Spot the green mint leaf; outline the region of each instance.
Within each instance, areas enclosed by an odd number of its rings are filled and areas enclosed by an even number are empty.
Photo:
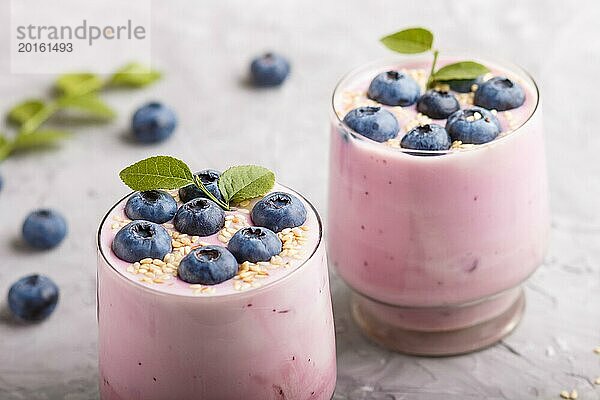
[[[118,69],[110,79],[109,83],[114,86],[141,87],[149,85],[160,79],[162,75],[160,72],[151,69],[143,65],[136,63],[130,63]]]
[[[8,120],[13,123],[20,126],[33,117],[38,112],[45,107],[45,103],[41,100],[33,99],[24,101],[18,104],[11,109],[8,114]]]
[[[78,96],[99,90],[103,85],[102,79],[96,75],[91,73],[72,73],[60,76],[55,83],[55,86],[59,92],[67,96]]]
[[[120,177],[124,183],[133,190],[140,191],[163,189],[176,189],[194,183],[193,175],[189,167],[181,160],[168,156],[155,156],[140,161],[124,169],[120,173]]]
[[[31,148],[48,146],[56,144],[56,142],[70,136],[67,132],[55,130],[39,130],[37,131],[25,134],[21,134],[16,137],[13,142],[13,148],[16,150],[22,150]]]
[[[57,100],[58,106],[62,108],[73,109],[85,112],[100,118],[105,118],[109,119],[114,117],[116,114],[105,102],[93,93],[71,97],[62,97]]]
[[[273,172],[263,167],[250,165],[244,166],[235,166],[228,169],[221,175],[218,181],[218,186],[223,197],[226,203],[238,203],[245,200],[249,200],[263,195],[267,193],[273,188],[275,181],[275,176]]]
[[[416,28],[412,28],[406,29],[384,37],[380,40],[384,45],[395,52],[406,54],[413,54],[426,52],[432,48],[433,40],[433,35],[428,29],[418,27]]]
[[[35,131],[58,110],[58,106],[55,102],[46,103],[46,104],[22,123],[19,134],[27,134]]]
[[[476,79],[479,76],[489,72],[489,69],[483,65],[473,61],[463,61],[444,66],[435,72],[432,77],[434,81],[466,80]]]
[[[12,143],[11,142],[4,134],[0,134],[0,161],[4,160],[5,159],[9,156],[13,149]]]

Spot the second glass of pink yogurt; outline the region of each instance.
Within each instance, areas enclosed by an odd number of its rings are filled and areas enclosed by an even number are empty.
[[[339,274],[353,291],[353,315],[365,334],[380,344],[402,352],[424,355],[445,355],[469,352],[492,344],[513,330],[522,316],[525,302],[521,285],[543,261],[549,230],[546,166],[540,99],[536,84],[528,74],[514,65],[486,60],[476,60],[489,68],[492,76],[504,76],[523,87],[526,99],[521,106],[507,111],[490,110],[500,123],[501,131],[497,138],[484,144],[471,144],[455,141],[449,149],[441,151],[411,150],[402,147],[401,140],[415,126],[431,124],[445,125],[446,120],[434,120],[417,112],[415,105],[402,107],[378,104],[367,96],[367,89],[374,76],[387,71],[399,71],[413,78],[424,92],[430,59],[399,58],[372,64],[354,71],[341,80],[334,92],[331,125],[328,243],[330,259]],[[352,109],[369,106],[385,108],[396,117],[400,127],[397,137],[379,143],[351,129],[343,120]],[[466,93],[450,92],[459,100],[461,110],[472,107],[476,86]],[[457,60],[448,57],[439,61],[439,67]]]

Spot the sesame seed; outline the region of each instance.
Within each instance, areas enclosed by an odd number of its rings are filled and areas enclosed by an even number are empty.
[[[600,346],[597,347],[593,349],[594,353],[599,354],[600,354]]]
[[[153,261],[153,259],[151,258],[145,258],[140,261],[140,264],[151,264]]]
[[[564,390],[560,392],[560,396],[565,399],[570,399],[570,393],[568,391]]]
[[[576,400],[578,397],[578,392],[576,390],[572,390],[571,394],[570,395],[570,399]]]
[[[594,382],[596,385],[600,385],[600,377],[596,378]]]

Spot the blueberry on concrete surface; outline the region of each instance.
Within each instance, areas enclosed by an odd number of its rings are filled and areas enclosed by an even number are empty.
[[[67,224],[65,218],[57,211],[49,209],[40,209],[30,213],[26,218],[22,227],[22,236],[26,243],[35,248],[42,249],[49,249],[54,247],[61,243],[65,237],[67,232]]]
[[[8,294],[8,305],[11,312],[17,319],[30,322],[40,321],[48,317],[54,310],[57,304],[59,297],[59,288],[51,279],[43,275],[33,274],[24,277],[15,282],[10,288]]]
[[[252,60],[250,67],[250,75],[252,83],[256,86],[261,87],[272,87],[281,85],[287,77],[290,71],[290,63],[281,55],[269,52]]]
[[[163,104],[158,102],[151,102],[139,108],[134,114],[132,120],[132,129],[135,139],[142,143],[156,143],[164,140],[171,136],[177,124],[177,118],[174,112],[169,108]]]

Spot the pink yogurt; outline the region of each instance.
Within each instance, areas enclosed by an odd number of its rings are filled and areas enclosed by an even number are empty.
[[[526,92],[526,104],[509,112],[497,112],[504,131],[497,139],[487,144],[466,146],[433,156],[415,156],[387,143],[377,143],[351,131],[340,121],[349,109],[372,103],[365,95],[370,80],[378,73],[392,69],[428,69],[429,61],[377,63],[352,73],[342,80],[334,92],[331,137],[328,237],[330,258],[340,275],[363,300],[372,303],[363,309],[397,328],[415,331],[440,331],[464,328],[489,320],[507,310],[518,296],[510,289],[518,287],[541,263],[546,249],[549,223],[545,156],[540,104],[536,86],[529,76],[518,68],[482,61],[496,75],[504,75],[520,83]],[[387,107],[397,116],[401,127],[400,140],[418,115],[415,106],[407,107]],[[466,107],[467,96],[461,94],[462,108]],[[441,60],[440,66],[454,60]],[[444,125],[445,120],[432,122]]]
[[[232,279],[214,286],[214,292],[198,293],[186,283],[176,278],[160,284],[141,282],[139,276],[127,271],[131,264],[118,259],[109,247],[116,232],[111,226],[124,215],[125,198],[109,211],[99,230],[98,299],[100,390],[102,400],[203,399],[331,399],[336,379],[335,343],[325,249],[321,239],[321,223],[313,207],[297,193],[278,185],[276,189],[292,193],[302,200],[308,212],[306,224],[308,240],[303,247],[303,256],[283,258],[289,266],[269,270],[268,278],[261,280],[261,286],[235,290]],[[223,245],[215,236],[198,238],[202,242]],[[229,214],[245,214],[238,211]]]

